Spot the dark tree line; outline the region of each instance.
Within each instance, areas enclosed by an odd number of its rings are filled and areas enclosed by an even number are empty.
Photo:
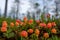
[[[14,0],[16,4],[17,9],[16,10],[15,15],[16,13],[16,19],[18,19],[19,10],[19,6],[20,2],[19,0]],[[7,16],[7,12],[8,0],[5,0],[5,6],[4,15],[5,19]],[[60,3],[55,1],[56,7],[56,17],[58,14],[58,4]],[[39,5],[40,4],[36,3],[33,5],[36,10],[39,6]],[[39,15],[41,10],[37,10],[36,14],[37,13],[37,15]],[[32,15],[35,20],[35,14],[33,12]],[[44,6],[43,13],[45,8]],[[43,1],[44,3],[44,0]]]

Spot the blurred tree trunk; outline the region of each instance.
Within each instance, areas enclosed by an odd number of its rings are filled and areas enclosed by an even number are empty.
[[[6,19],[7,14],[7,10],[8,0],[5,1],[5,7],[4,16]]]
[[[19,7],[20,0],[19,2],[19,0],[15,0],[16,6],[17,6],[16,15],[16,19],[18,19]]]
[[[31,18],[30,13],[31,12],[27,11],[27,18],[30,19]]]
[[[0,18],[1,16],[1,8],[0,10]]]
[[[32,16],[35,21],[35,13],[32,13],[33,16]]]
[[[55,0],[56,10],[56,16],[58,16],[58,7],[59,1],[57,0]]]
[[[18,19],[19,9],[19,3],[17,3],[17,8],[16,15],[16,19]]]
[[[9,15],[10,18],[13,17],[11,18],[15,19],[15,6],[14,4],[11,8]]]
[[[40,11],[41,11],[39,7],[40,6],[39,3],[35,3],[34,6],[35,11],[36,9],[36,13],[37,14],[33,13],[33,18],[39,20],[40,18]],[[34,14],[35,14],[35,15],[34,16]]]
[[[57,3],[56,4],[56,16],[58,16],[58,12]]]

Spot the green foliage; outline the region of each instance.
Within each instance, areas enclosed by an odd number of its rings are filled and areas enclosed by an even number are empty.
[[[10,38],[15,36],[14,32],[12,32],[12,29],[8,29],[6,33],[3,33],[3,34],[5,37]]]

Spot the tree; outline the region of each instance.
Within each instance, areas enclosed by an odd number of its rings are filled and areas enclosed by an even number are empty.
[[[31,12],[27,11],[27,18],[30,19],[31,18],[30,13]]]
[[[19,2],[20,4],[19,0],[15,0],[15,2],[17,7],[16,14],[16,19],[18,19],[19,7]]]
[[[43,0],[43,14],[44,14],[48,13],[49,10],[49,6],[48,8],[49,3],[47,3],[53,1],[51,0]]]
[[[4,17],[6,18],[7,14],[7,10],[8,0],[6,0],[5,5]]]
[[[15,6],[11,7],[11,11],[10,12],[9,17],[11,17],[15,19],[15,7],[13,7]]]
[[[37,21],[40,17],[40,13],[41,11],[39,7],[40,6],[39,3],[35,3],[34,6],[35,11],[36,9],[36,15]],[[34,14],[33,12],[33,16],[34,18]]]
[[[35,3],[34,6],[34,8],[38,8],[39,4],[37,3]]]
[[[58,11],[59,13],[60,7],[58,4],[60,4],[60,0],[55,0],[56,10],[56,15],[57,17],[59,15]]]
[[[0,10],[0,18],[1,16],[1,8]]]

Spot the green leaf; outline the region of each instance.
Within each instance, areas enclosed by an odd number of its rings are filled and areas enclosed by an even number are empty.
[[[8,29],[7,32],[8,33],[12,32],[12,29]]]
[[[11,33],[4,33],[4,35],[8,38],[10,38],[15,36],[13,32]]]

